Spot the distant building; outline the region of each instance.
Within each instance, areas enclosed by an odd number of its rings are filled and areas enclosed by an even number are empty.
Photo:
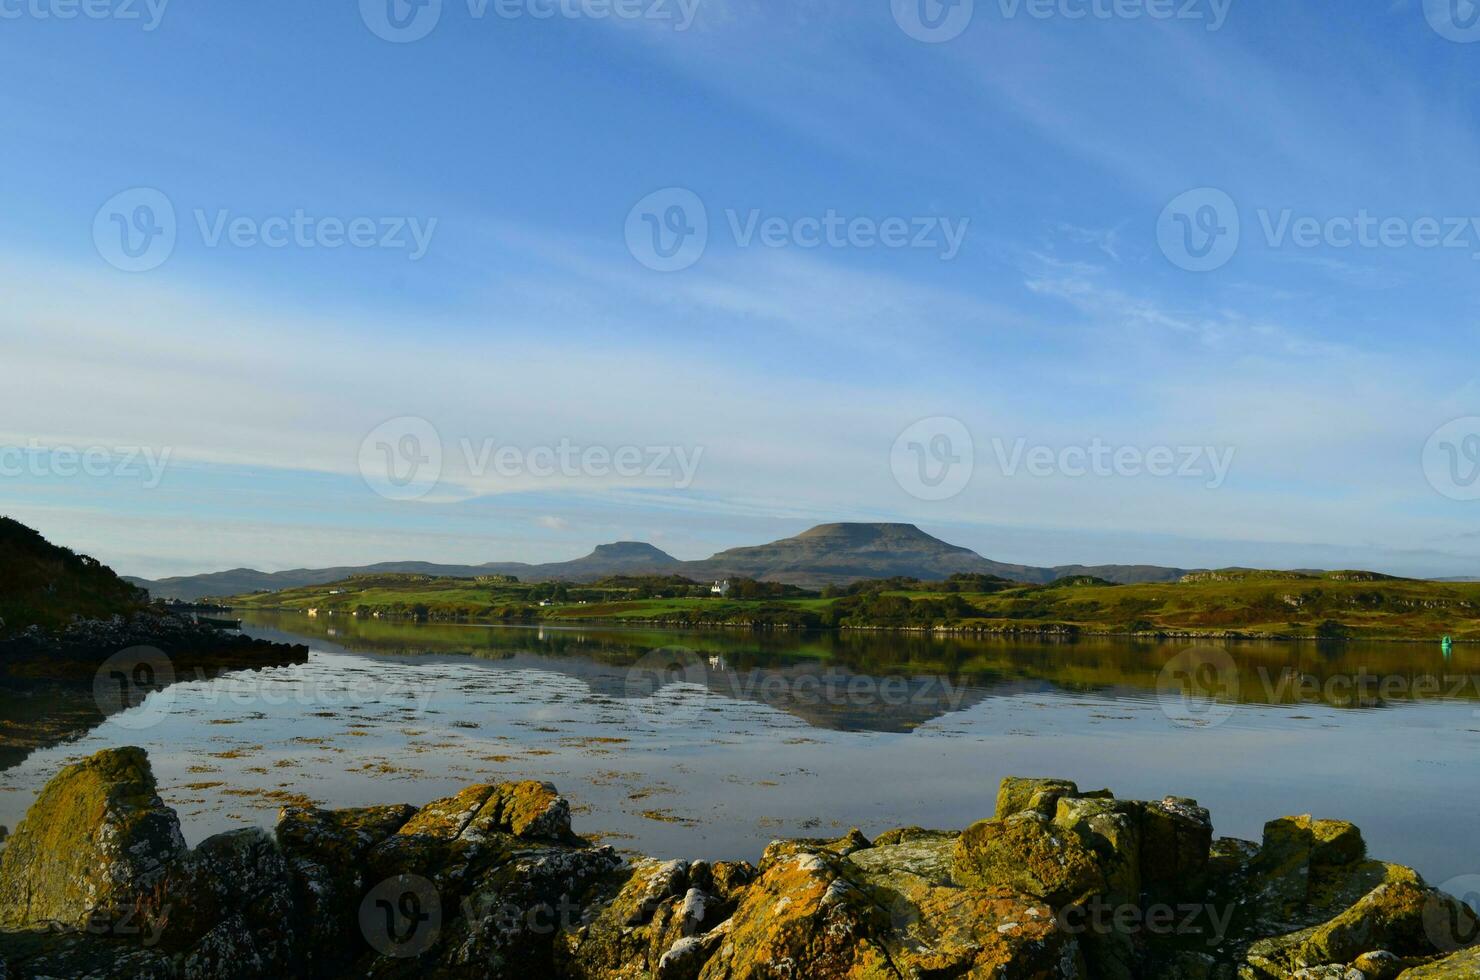
[[[711,593],[723,597],[727,597],[730,591],[731,586],[729,580],[716,581],[711,588]]]

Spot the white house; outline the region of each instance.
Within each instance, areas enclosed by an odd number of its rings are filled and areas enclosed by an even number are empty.
[[[727,596],[731,588],[729,580],[716,581],[711,588],[711,593],[723,597]]]

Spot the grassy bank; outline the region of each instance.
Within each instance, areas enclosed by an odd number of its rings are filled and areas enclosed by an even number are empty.
[[[1480,639],[1480,583],[1444,583],[1393,578],[1364,572],[1297,573],[1229,570],[1196,574],[1178,583],[1115,585],[1084,577],[1035,587],[975,576],[930,583],[902,580],[863,583],[822,594],[796,590],[740,598],[710,595],[708,587],[678,579],[615,579],[587,586],[392,575],[358,577],[334,584],[229,598],[233,606],[368,617],[507,622],[636,622],[675,626],[942,630],[990,633],[1135,633],[1183,636],[1238,635],[1269,638],[1305,638]]]

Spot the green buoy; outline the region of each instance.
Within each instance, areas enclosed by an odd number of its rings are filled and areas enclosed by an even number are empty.
[[[1452,653],[1453,639],[1447,635],[1443,637],[1441,645],[1443,652],[1447,658]]]

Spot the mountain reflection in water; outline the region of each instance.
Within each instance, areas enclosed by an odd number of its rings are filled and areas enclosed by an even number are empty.
[[[664,630],[599,626],[498,626],[398,622],[350,617],[316,620],[299,614],[250,612],[245,621],[253,634],[301,643],[306,636],[340,651],[400,655],[461,655],[572,676],[612,698],[649,698],[669,684],[694,684],[716,695],[762,703],[825,729],[902,732],[990,698],[1052,692],[1145,699],[1182,693],[1247,705],[1323,704],[1335,708],[1373,709],[1432,699],[1480,700],[1480,650],[1464,646],[1447,655],[1438,643],[1305,643],[1209,640],[1147,641],[1116,637],[1006,639],[881,631],[827,631]],[[1198,666],[1221,665],[1210,682],[1176,676],[1167,665],[1190,652]]]

